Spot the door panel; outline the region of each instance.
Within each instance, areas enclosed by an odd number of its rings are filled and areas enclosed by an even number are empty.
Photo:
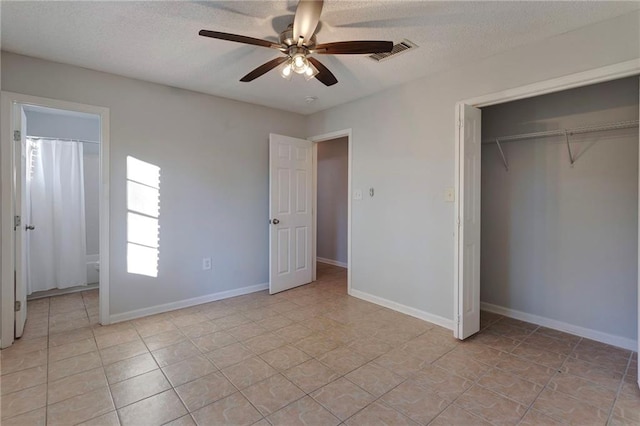
[[[20,129],[20,140],[14,141],[15,151],[15,186],[14,193],[15,205],[15,215],[20,217],[21,221],[20,225],[15,227],[15,301],[20,304],[20,309],[15,312],[15,337],[18,338],[22,336],[27,316],[27,277],[28,265],[26,228],[29,223],[29,216],[27,210],[27,199],[26,195],[27,187],[27,157],[26,134],[26,117],[23,109],[21,105],[16,105],[15,117],[16,121],[14,129]]]
[[[309,227],[297,227],[296,230],[296,247],[297,251],[296,256],[296,270],[303,270],[309,267],[307,263],[307,248],[309,241],[308,235],[309,231]]]
[[[312,214],[311,203],[312,181],[312,142],[280,135],[270,134],[270,141],[270,293],[272,294],[311,282],[312,278],[311,246]]]
[[[460,105],[459,117],[462,127],[459,133],[460,159],[459,181],[461,184],[459,189],[458,276],[458,308],[459,320],[457,334],[460,339],[464,339],[478,332],[480,328],[480,236],[481,144],[481,110],[464,104]]]

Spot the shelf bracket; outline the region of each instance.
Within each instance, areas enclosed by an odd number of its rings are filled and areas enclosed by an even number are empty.
[[[575,159],[573,156],[569,139],[569,133],[566,129],[565,131],[565,136],[568,153],[570,161],[570,164],[573,165],[575,161]]]
[[[508,164],[504,153],[498,138],[496,138],[496,143],[500,154],[506,171],[509,171]]]

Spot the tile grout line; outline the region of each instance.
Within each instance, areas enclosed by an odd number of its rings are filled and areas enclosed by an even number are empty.
[[[155,358],[152,352],[143,338],[140,334],[137,328],[132,322],[131,327],[135,332],[138,337],[155,363],[158,367],[158,369],[165,379],[173,392],[178,398],[181,404],[185,409],[188,415],[190,412],[180,396],[176,391],[173,385],[166,375],[164,371]],[[123,408],[145,400],[156,396],[162,393],[168,391],[166,390],[155,393],[154,395],[149,395],[142,399],[123,406],[119,408],[115,406],[115,399],[114,402],[114,407],[119,420],[120,424],[122,424],[122,420],[120,410]],[[120,383],[135,377],[138,377],[144,374],[146,374],[149,372],[146,372],[126,379],[117,383]],[[113,400],[113,396],[111,388],[111,384],[108,384],[109,390]],[[168,423],[177,419],[177,418],[168,421],[164,423]],[[183,416],[179,416],[179,418]]]
[[[479,384],[479,381],[489,373],[495,367],[478,361],[485,365],[490,366],[485,372],[481,374],[474,380],[472,385],[457,396],[447,407],[452,406],[456,403],[457,399],[458,400],[475,386],[478,386],[491,392],[495,393],[500,396],[503,396],[498,393],[486,388]],[[456,406],[464,411],[489,423],[494,425],[496,424],[483,416],[469,411],[463,407],[456,404]],[[509,398],[507,398],[511,401],[516,402]],[[433,419],[437,418],[437,416]],[[440,415],[441,413],[437,414]]]
[[[577,342],[573,347],[571,351],[565,358],[563,362],[556,370],[556,371],[543,388],[531,405],[527,411],[531,409],[540,396],[544,390],[548,389],[553,392],[559,392],[563,394],[567,395],[572,398],[579,400],[578,398],[572,395],[559,391],[549,388],[549,386],[555,377],[562,373],[561,371],[562,369],[575,351],[580,343],[583,341],[583,338],[579,338]],[[556,420],[565,423],[563,419],[559,419],[552,415],[545,412],[543,414]]]
[[[527,410],[527,414],[531,410],[533,405],[539,396],[548,386],[555,377],[563,372],[559,371],[563,368],[567,361],[571,360],[571,355],[576,351],[579,346],[585,339],[580,337],[572,347],[570,352],[566,356],[561,366],[557,368],[554,374],[540,392],[534,401]],[[578,395],[569,394],[560,390],[551,390],[568,396],[581,402],[589,405],[599,410],[604,411],[602,408],[582,399]],[[580,376],[574,376],[580,379],[587,381],[598,387],[602,387],[600,384],[590,379],[584,378]],[[630,364],[633,355],[633,351],[631,351],[630,357],[627,361],[627,369]],[[582,361],[588,364],[596,366],[598,365],[588,361]],[[551,338],[551,339],[560,340],[552,336],[548,336],[543,334],[543,336]],[[617,398],[618,392],[612,404],[611,410]],[[548,352],[559,353],[552,350],[544,349]],[[620,390],[623,383],[623,379],[619,385]],[[558,420],[556,418],[545,413],[544,414]],[[531,332],[527,338],[533,335]],[[536,330],[541,328],[539,326]]]
[[[500,371],[504,371],[495,365],[490,365],[490,368],[477,379],[472,386],[457,397],[450,405],[452,405],[470,389],[475,385],[494,393],[522,406],[525,406],[522,403],[510,397],[481,385],[479,381],[494,369],[498,369]],[[518,424],[522,422],[524,418],[531,409],[540,395],[546,388],[556,374],[558,374],[558,369],[560,369],[569,358],[570,354],[574,351],[581,339],[573,346],[571,353],[567,354],[561,365],[547,382],[537,394],[533,401],[528,406],[523,414],[518,421]],[[543,366],[550,369],[551,367],[533,362],[513,354],[513,351],[522,344],[538,330],[540,329],[540,326],[536,326],[524,339],[520,340],[511,338],[511,339],[520,342],[508,352],[483,344],[484,346],[501,351],[527,362]],[[506,371],[504,372],[510,375],[533,384],[538,384],[515,374]],[[507,317],[503,317],[494,321],[483,329],[485,331],[493,325]],[[477,416],[479,417],[493,424],[490,420],[481,416]]]
[[[615,407],[619,397],[621,393],[625,383],[625,379],[631,365],[633,357],[633,351],[630,352],[625,369],[623,374],[622,372],[622,378],[618,386],[614,400],[610,408],[609,413],[607,419],[607,425],[611,422],[615,413]]]
[[[548,387],[548,386],[559,373],[560,375],[562,369],[582,340],[581,337],[573,346],[571,350],[565,357],[562,363],[559,367],[552,369],[556,370],[554,373],[536,396],[525,412],[525,415],[534,408],[533,406],[540,396]],[[542,413],[544,414],[557,420],[555,417],[551,416],[546,413]],[[537,330],[541,327],[537,327],[536,330]],[[533,333],[528,336],[529,338]],[[552,350],[547,352],[553,352]]]

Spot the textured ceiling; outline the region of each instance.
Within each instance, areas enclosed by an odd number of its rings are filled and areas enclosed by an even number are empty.
[[[640,8],[640,2],[511,2],[325,1],[318,38],[319,43],[348,40],[377,39],[399,41],[406,38],[420,47],[379,64],[364,56],[323,56],[319,58],[338,77],[339,83],[331,87],[296,76],[290,81],[283,80],[275,70],[249,84],[237,81],[252,69],[278,55],[275,50],[200,37],[197,31],[207,29],[275,40],[278,32],[291,22],[297,1],[173,1],[122,2],[118,1],[47,1],[35,2],[2,0],[2,49],[8,51],[281,109],[307,114],[338,105],[417,78],[635,10]],[[319,98],[311,104],[304,102],[307,95]]]

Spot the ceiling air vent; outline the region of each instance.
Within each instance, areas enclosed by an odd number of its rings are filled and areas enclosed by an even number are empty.
[[[419,47],[414,43],[405,39],[399,43],[394,45],[392,50],[390,52],[380,53],[373,54],[369,56],[372,59],[377,62],[388,60],[390,58],[399,54],[406,52],[411,49]]]

